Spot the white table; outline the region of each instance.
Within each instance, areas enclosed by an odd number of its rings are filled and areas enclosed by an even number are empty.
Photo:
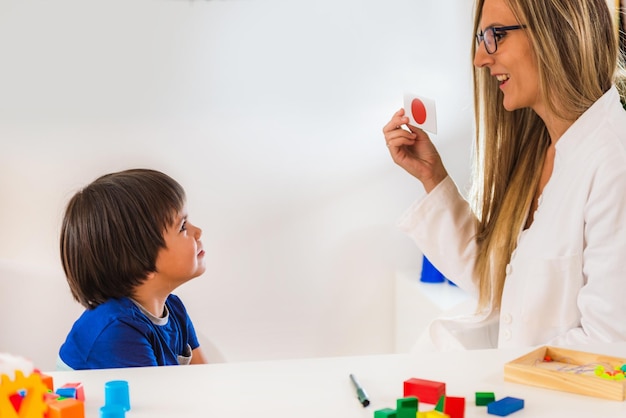
[[[244,417],[289,417],[308,418],[333,417],[350,418],[373,417],[374,411],[385,407],[396,408],[396,399],[403,396],[403,381],[413,377],[445,382],[447,395],[466,397],[466,417],[491,417],[484,407],[475,407],[474,396],[477,391],[495,392],[496,399],[508,396],[524,398],[526,408],[510,416],[517,418],[566,417],[626,417],[626,402],[618,402],[506,382],[503,377],[503,364],[531,350],[479,350],[453,354],[429,353],[421,357],[404,354],[256,362],[228,363],[210,365],[61,372],[50,372],[57,387],[65,383],[82,382],[86,391],[86,418],[99,418],[99,409],[104,403],[104,383],[110,380],[128,380],[130,389],[131,411],[126,414],[127,418]],[[626,343],[585,347],[586,351],[626,358]],[[357,399],[349,378],[350,373],[354,374],[369,395],[371,402],[369,407],[363,408]],[[421,410],[432,409],[434,405],[423,404]]]

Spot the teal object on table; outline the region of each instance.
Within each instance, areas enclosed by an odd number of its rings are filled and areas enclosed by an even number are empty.
[[[105,383],[105,407],[111,406],[121,406],[124,411],[129,411],[131,408],[130,404],[129,387],[128,382],[124,380],[113,380]],[[113,413],[112,411],[108,411],[106,410],[101,412]]]

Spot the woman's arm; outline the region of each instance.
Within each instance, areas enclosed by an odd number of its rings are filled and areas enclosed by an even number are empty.
[[[473,272],[477,250],[475,241],[476,227],[476,218],[467,201],[462,197],[453,181],[450,177],[446,177],[427,195],[412,205],[405,213],[398,223],[399,228],[412,238],[420,249],[438,270],[460,287],[469,292],[472,296],[477,297],[477,288],[473,279]]]

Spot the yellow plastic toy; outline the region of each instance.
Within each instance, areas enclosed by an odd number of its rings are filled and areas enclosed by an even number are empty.
[[[0,375],[0,417],[5,418],[42,418],[47,409],[47,405],[44,400],[44,394],[48,388],[42,383],[41,378],[38,373],[33,373],[26,377],[20,370],[15,370],[15,379],[11,380],[8,375],[4,374]],[[10,396],[23,390],[25,394],[18,412],[13,406],[10,400]]]

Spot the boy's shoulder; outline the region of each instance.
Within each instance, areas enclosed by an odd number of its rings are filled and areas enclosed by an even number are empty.
[[[110,299],[91,310],[86,310],[80,318],[82,321],[91,323],[98,322],[105,324],[119,320],[126,321],[128,320],[133,321],[139,317],[139,311],[135,304],[128,298],[119,298],[117,299]]]
[[[131,299],[126,297],[120,298],[112,298],[103,303],[99,305],[93,310],[94,312],[99,311],[102,313],[107,312],[113,312],[126,311],[130,307],[134,305]]]
[[[176,295],[172,293],[172,294],[169,295],[166,300],[166,303],[172,304],[183,305],[183,303],[181,299]]]
[[[107,329],[116,324],[124,324],[133,328],[141,330],[146,330],[150,327],[144,316],[130,299],[126,298],[121,298],[117,299],[111,299],[99,305],[93,309],[85,310],[79,318],[74,323],[68,337],[70,339],[77,339],[90,344],[97,339]]]
[[[184,304],[180,298],[174,294],[170,294],[166,300],[166,304],[171,313],[177,316],[183,315],[187,314]]]

